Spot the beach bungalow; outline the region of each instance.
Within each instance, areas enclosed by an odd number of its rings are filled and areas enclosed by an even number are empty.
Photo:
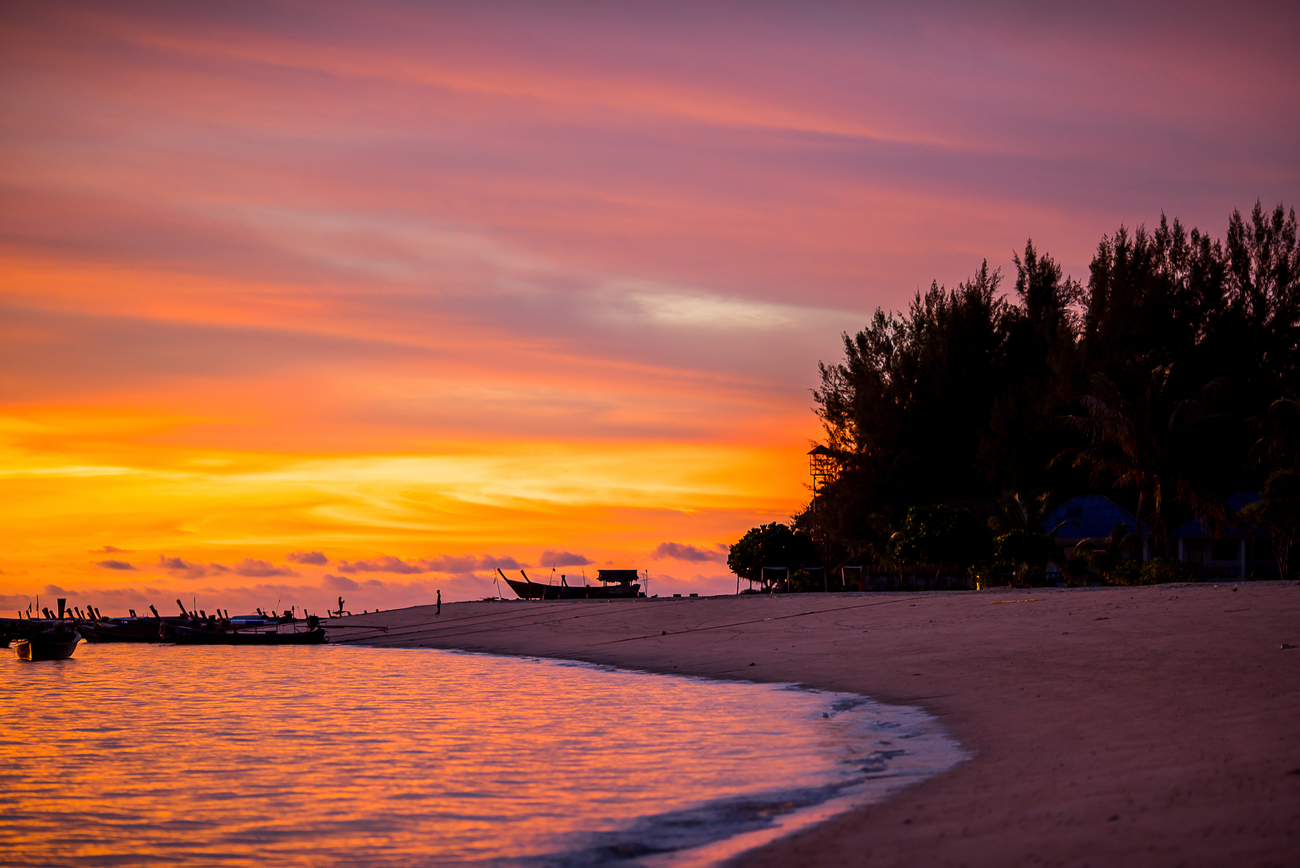
[[[1171,538],[1176,542],[1178,559],[1193,564],[1204,578],[1242,578],[1265,573],[1271,576],[1275,568],[1267,539],[1259,530],[1246,526],[1224,527],[1217,540],[1211,536],[1200,519],[1196,518],[1184,523],[1171,533]],[[1235,513],[1259,499],[1259,494],[1254,492],[1238,492],[1227,499],[1226,504]]]
[[[1074,547],[1084,539],[1107,539],[1119,523],[1126,526],[1125,534],[1136,531],[1142,542],[1142,559],[1147,560],[1150,556],[1150,526],[1144,522],[1139,522],[1134,515],[1103,495],[1085,495],[1075,497],[1053,510],[1044,522],[1044,530],[1052,535],[1054,550],[1052,561],[1056,564],[1062,564],[1073,556]]]

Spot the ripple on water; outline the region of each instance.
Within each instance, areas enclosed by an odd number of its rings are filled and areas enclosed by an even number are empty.
[[[217,648],[141,645],[82,645],[73,661],[6,664],[0,745],[0,849],[13,864],[348,865],[401,866],[480,862],[496,865],[706,864],[951,766],[965,756],[924,713],[847,695],[740,682],[716,682],[567,663],[418,649],[299,648]]]

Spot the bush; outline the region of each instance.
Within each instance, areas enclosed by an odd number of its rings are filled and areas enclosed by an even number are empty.
[[[1087,561],[1082,558],[1072,558],[1065,561],[1059,566],[1068,586],[1085,586],[1089,584],[1090,574]]]
[[[743,578],[754,581],[764,579],[762,567],[788,567],[793,571],[798,568],[820,564],[820,559],[811,537],[784,524],[772,523],[750,529],[737,543],[730,546],[727,563],[732,572]]]
[[[1042,564],[1046,562],[1053,552],[1053,544],[1052,539],[1041,533],[1034,533],[1021,529],[1013,529],[996,537],[994,541],[994,555],[999,559],[1016,563]]]
[[[1191,564],[1174,558],[1158,557],[1142,565],[1140,576],[1140,584],[1149,585],[1179,582],[1193,582],[1199,579],[1196,568]]]
[[[959,572],[986,558],[991,551],[987,527],[966,510],[942,505],[913,507],[909,509],[900,530],[895,536],[895,554],[904,563],[915,565],[925,564],[934,565],[940,570],[945,567]]]
[[[1011,569],[1003,563],[992,561],[985,561],[971,567],[968,572],[969,576],[982,588],[1001,587],[1010,586],[1012,579]]]
[[[1140,585],[1150,585],[1179,582],[1194,582],[1199,580],[1196,568],[1191,564],[1174,558],[1158,557],[1144,563],[1136,560],[1120,561],[1105,577],[1108,584],[1133,586]]]
[[[1141,585],[1141,576],[1142,562],[1135,560],[1120,560],[1103,573],[1103,577],[1107,584],[1126,586]]]

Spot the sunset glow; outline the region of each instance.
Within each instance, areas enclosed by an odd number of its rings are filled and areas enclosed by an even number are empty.
[[[1030,13],[1018,7],[984,13],[851,4],[746,7],[299,3],[197,6],[70,3],[9,8],[0,19],[0,553],[0,611],[61,595],[115,614],[181,598],[233,610],[293,605],[322,611],[342,595],[353,610],[493,595],[494,568],[587,575],[604,566],[649,570],[652,593],[734,591],[724,549],[754,524],[785,519],[808,500],[806,451],[820,431],[810,408],[818,361],[838,359],[840,333],[859,329],[877,306],[902,308],[918,288],[966,279],[984,259],[1005,270],[1029,236],[1080,279],[1102,234],[1169,215],[1218,233],[1233,208],[1300,198],[1295,147],[1300,89],[1296,20],[1203,11],[1127,16],[1119,36],[1103,11]]]

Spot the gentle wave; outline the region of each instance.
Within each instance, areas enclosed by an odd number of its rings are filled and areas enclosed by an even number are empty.
[[[882,798],[890,791],[951,766],[965,756],[925,713],[847,695],[743,682],[716,682],[585,665],[420,649],[301,648],[195,648],[141,645],[82,645],[73,661],[7,664],[0,702],[0,849],[14,865],[323,865],[402,866],[478,863],[505,866],[586,866],[665,863],[707,864],[848,806]]]

